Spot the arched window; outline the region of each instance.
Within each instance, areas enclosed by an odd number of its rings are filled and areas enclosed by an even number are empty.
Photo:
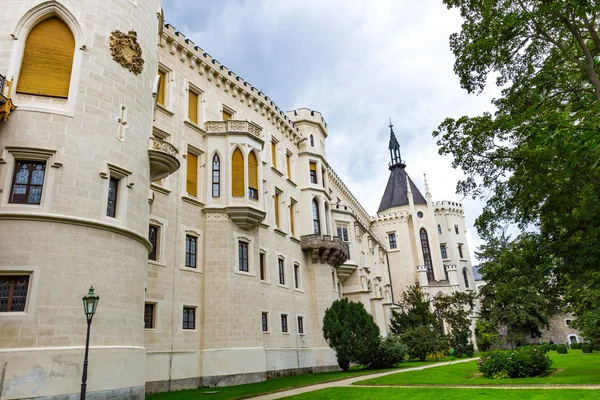
[[[243,155],[240,149],[238,148],[233,152],[232,159],[232,185],[231,183],[232,191],[232,196],[244,196],[244,164]]]
[[[420,237],[423,255],[425,267],[426,267],[428,280],[433,282],[434,278],[431,255],[427,233],[425,229],[421,227],[420,233]]]
[[[469,286],[468,273],[466,267],[465,269],[464,267],[462,272],[465,286],[465,288],[469,288]]]
[[[258,161],[256,156],[254,152],[250,152],[248,159],[248,171],[249,183],[248,181],[249,197],[252,199],[258,200]]]
[[[310,135],[310,146],[313,147],[314,147],[314,136],[312,135]]]
[[[37,24],[29,33],[26,40],[18,83],[17,92],[19,93],[52,97],[68,98],[75,47],[75,39],[69,27],[59,18],[55,16],[46,19]]]
[[[440,225],[438,224],[437,226],[438,234],[442,234],[442,229]]]
[[[317,199],[313,199],[312,204],[313,225],[313,230],[314,234],[320,234],[320,228],[319,207]]]
[[[219,155],[215,154],[212,161],[212,196],[215,197],[220,197],[220,162]]]

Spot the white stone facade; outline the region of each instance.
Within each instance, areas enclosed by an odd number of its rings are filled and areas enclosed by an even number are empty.
[[[371,218],[330,166],[326,156],[327,125],[320,113],[305,108],[284,113],[264,94],[228,70],[168,24],[163,27],[159,0],[49,1],[23,0],[7,2],[0,17],[0,73],[13,77],[17,89],[22,55],[28,33],[39,20],[55,14],[70,26],[76,42],[69,96],[65,99],[13,94],[17,109],[7,122],[0,124],[0,276],[29,275],[26,306],[23,312],[0,312],[0,398],[77,398],[85,338],[85,321],[80,300],[92,283],[101,298],[92,326],[88,391],[98,398],[143,398],[144,392],[252,382],[279,375],[337,368],[335,355],[322,338],[322,320],[326,309],[340,296],[362,302],[386,336],[392,306],[407,285],[418,283],[431,295],[474,288],[461,204],[433,201],[426,188],[427,204],[399,206]],[[40,205],[11,203],[16,160],[43,160],[47,163]],[[113,60],[109,47],[112,30],[136,31],[145,62],[142,73],[137,76]],[[417,268],[424,265],[419,229],[427,229],[432,256],[433,280]],[[243,156],[243,196],[234,191],[232,157],[239,150]],[[111,177],[119,178],[116,216],[106,216]],[[249,167],[252,153],[258,160],[256,193],[249,197],[252,178]],[[154,260],[149,260],[149,225],[157,235]],[[219,157],[219,193],[215,196],[213,159]],[[195,122],[190,119],[190,89],[197,97]],[[195,241],[193,268],[186,257],[188,240]],[[174,173],[152,182],[161,167]],[[157,72],[163,74],[164,93],[157,89]],[[194,315],[193,326],[184,321],[184,310]],[[397,248],[390,248],[389,233],[395,233]],[[440,244],[447,245],[447,259],[440,256]],[[240,248],[247,248],[244,267],[240,259]],[[468,288],[461,272],[467,270]],[[191,176],[195,190],[189,194]],[[315,222],[313,203],[319,212]],[[150,320],[144,312],[153,309]]]

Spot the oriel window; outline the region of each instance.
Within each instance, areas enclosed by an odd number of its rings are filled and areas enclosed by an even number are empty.
[[[41,200],[46,167],[46,162],[32,161],[16,160],[10,199],[10,203],[29,204],[40,204]]]

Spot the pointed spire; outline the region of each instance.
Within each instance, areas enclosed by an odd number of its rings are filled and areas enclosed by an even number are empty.
[[[427,199],[431,199],[431,195],[427,179],[426,174],[424,174],[424,182],[425,196]]]
[[[396,138],[395,134],[393,130],[393,125],[390,117],[390,137],[388,149],[389,148],[391,161],[389,165],[390,170],[397,167],[403,168],[406,166],[403,162],[401,158],[400,151],[400,146]]]

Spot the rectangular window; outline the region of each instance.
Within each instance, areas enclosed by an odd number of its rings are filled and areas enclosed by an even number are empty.
[[[298,333],[300,334],[304,334],[304,330],[303,317],[299,316],[298,318],[297,316],[298,328]]]
[[[266,278],[266,272],[265,257],[266,257],[265,253],[260,253],[259,256],[259,267],[260,279],[264,281]]]
[[[264,312],[262,314],[262,331],[264,332],[268,332],[268,313]]]
[[[337,228],[337,235],[341,240],[342,236],[342,229],[339,225]]]
[[[188,106],[188,117],[189,121],[195,124],[198,124],[198,104],[199,94],[195,92],[190,88],[189,87]]]
[[[389,245],[390,249],[396,249],[397,247],[396,237],[394,233],[389,233],[391,234],[388,234],[389,241]]]
[[[464,259],[463,253],[462,244],[459,244],[458,247],[459,255],[460,259]]]
[[[40,204],[41,199],[46,167],[46,161],[33,161],[15,160],[15,166],[10,199],[10,203],[27,204]]]
[[[119,179],[113,178],[115,177],[110,177],[109,182],[108,198],[107,205],[107,210],[106,215],[115,219],[116,215],[118,197],[119,183]]]
[[[277,161],[276,163],[277,157],[277,143],[274,141],[271,142],[272,167],[277,168]]]
[[[294,280],[295,288],[298,289],[299,289],[300,285],[299,284],[300,278],[299,280],[300,267],[298,264],[294,264]]]
[[[239,259],[239,271],[247,272],[249,271],[248,256],[248,243],[239,240],[238,244],[239,254],[238,253]]]
[[[290,208],[289,207],[290,213],[290,217],[289,215],[290,221],[290,234],[293,236],[295,236],[295,223],[294,219],[295,209],[295,203],[292,202]]]
[[[221,170],[220,165],[220,160],[217,154],[215,154],[213,158],[212,181],[212,196],[215,197],[220,197],[220,174]]]
[[[26,304],[30,278],[29,274],[19,276],[0,276],[0,312],[24,312]]]
[[[441,255],[443,259],[447,259],[448,258],[447,253],[446,245],[445,244],[441,244],[443,245],[440,245]]]
[[[347,242],[349,241],[348,234],[348,229],[347,227],[343,227],[342,230],[343,237],[343,241]]]
[[[274,197],[274,208],[275,226],[278,228],[280,228],[280,217],[279,212],[280,194],[278,193],[276,193]]]
[[[279,258],[278,261],[279,280],[279,284],[284,285],[285,285],[285,277],[284,264],[284,260],[281,258]]]
[[[458,225],[454,225],[455,233],[458,234],[459,234],[459,227]]]
[[[184,307],[183,310],[183,329],[194,330],[195,328],[195,314],[196,309],[193,307]]]
[[[188,194],[192,196],[197,197],[198,181],[198,176],[197,172],[198,170],[198,156],[188,151],[187,158],[187,171],[186,190]]]
[[[224,109],[223,109],[222,113],[222,117],[223,121],[227,121],[232,120],[233,116],[233,113],[228,110]]]
[[[287,178],[291,179],[291,155],[292,154],[286,153],[286,164],[287,174]]]
[[[287,333],[288,332],[287,315],[283,314],[281,316],[281,329],[283,333]]]
[[[196,260],[197,250],[197,237],[189,235],[186,235],[186,245],[185,262],[185,266],[191,268],[196,268],[197,264]]]
[[[335,271],[332,270],[331,277],[332,275],[332,282],[333,290],[335,291],[337,288],[336,280]]]
[[[312,162],[311,161],[309,165],[310,169],[310,183],[316,184],[318,183],[317,178],[317,167],[316,163]]]
[[[144,314],[144,325],[145,329],[154,329],[155,327],[154,317],[155,311],[155,304],[149,303],[145,303]]]
[[[150,225],[149,228],[149,234],[148,239],[152,245],[152,249],[148,256],[149,261],[150,260],[157,261],[158,259],[159,232],[160,228],[157,226]]]
[[[166,72],[160,70],[159,69],[158,74],[160,77],[160,84],[158,92],[158,98],[157,100],[158,104],[165,105],[165,97],[166,77]]]

